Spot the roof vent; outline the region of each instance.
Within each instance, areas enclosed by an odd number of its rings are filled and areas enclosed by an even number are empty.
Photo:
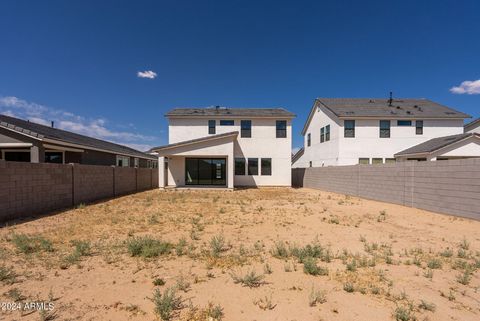
[[[408,114],[412,114],[410,113],[412,112],[407,110],[406,113]]]
[[[445,112],[445,114],[449,115],[453,115],[457,113],[453,112],[447,112],[449,111]]]
[[[354,113],[354,111],[346,111],[345,113],[349,115],[355,114]]]
[[[390,91],[389,106],[392,106],[393,98],[393,92]]]
[[[374,103],[376,101],[371,99],[370,98],[369,103]]]
[[[412,107],[417,108],[418,108],[418,105],[415,105]]]
[[[400,106],[396,106],[396,109],[401,109],[401,107]]]

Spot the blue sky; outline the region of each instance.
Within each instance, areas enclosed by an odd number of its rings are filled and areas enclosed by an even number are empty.
[[[301,129],[315,97],[387,97],[390,90],[397,97],[425,97],[476,116],[480,116],[480,1],[202,1],[39,1],[5,0],[0,3],[0,112],[42,121],[54,120],[63,128],[130,145],[141,149],[167,143],[167,123],[163,116],[166,111],[174,107],[217,105],[239,107],[283,107],[295,113],[293,146],[302,146]],[[137,72],[152,71],[157,75],[153,78],[140,78]],[[455,91],[450,90],[465,81],[469,81]]]

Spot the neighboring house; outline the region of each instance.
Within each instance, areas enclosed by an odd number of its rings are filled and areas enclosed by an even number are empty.
[[[75,163],[93,165],[112,165],[124,167],[138,167],[157,168],[157,161],[156,157],[125,146],[55,128],[51,127],[4,115],[0,115],[0,158],[9,161],[16,161],[38,163]]]
[[[480,118],[477,118],[477,119],[469,123],[464,126],[464,132],[467,133],[480,133]]]
[[[159,168],[165,167],[165,170],[159,170],[160,187],[171,186],[221,186],[231,188],[238,186],[291,186],[291,120],[296,116],[282,108],[239,108],[211,107],[209,108],[176,108],[165,114],[169,122],[169,145],[152,148],[151,152],[157,154],[159,158]]]
[[[313,105],[302,132],[304,139],[304,154],[293,163],[292,167],[313,167],[362,164],[371,164],[395,162],[395,154],[408,148],[438,137],[461,134],[464,130],[463,125],[464,119],[471,116],[426,99],[396,99],[368,98],[364,99],[336,98],[317,98]]]
[[[423,161],[474,158],[480,157],[480,133],[465,133],[461,134],[442,137],[432,139],[420,144],[407,149],[395,154],[395,158],[399,161],[412,160]]]

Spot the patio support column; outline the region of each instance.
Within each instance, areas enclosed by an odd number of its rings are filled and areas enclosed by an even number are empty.
[[[228,155],[227,160],[227,187],[233,189],[234,187],[234,160],[233,153],[230,155]]]
[[[159,188],[164,188],[165,186],[165,158],[164,156],[160,156],[158,159],[158,168],[159,174],[158,176]]]
[[[30,154],[31,162],[34,163],[44,163],[45,161],[45,150],[42,144],[40,143],[34,143],[30,149]]]

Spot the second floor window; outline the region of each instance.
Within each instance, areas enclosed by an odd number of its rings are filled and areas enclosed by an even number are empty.
[[[276,123],[276,138],[286,138],[287,136],[287,121],[283,120],[277,120]]]
[[[209,120],[208,123],[208,133],[211,134],[215,134],[216,132],[216,121],[214,120]]]
[[[352,138],[355,137],[355,120],[345,120],[344,123],[344,137],[348,138]]]
[[[423,121],[421,120],[417,120],[416,123],[416,135],[423,135]]]
[[[388,120],[381,120],[380,123],[380,138],[389,138],[390,136],[390,121]]]
[[[325,127],[322,127],[320,131],[320,143],[323,143],[325,140]]]
[[[234,126],[234,120],[220,120],[220,125],[223,126]]]
[[[327,125],[325,128],[325,141],[329,141],[330,139],[330,125]]]
[[[251,120],[241,120],[241,137],[246,138],[250,138],[251,136]]]
[[[307,135],[307,145],[308,147],[311,146],[311,135],[309,132]]]

